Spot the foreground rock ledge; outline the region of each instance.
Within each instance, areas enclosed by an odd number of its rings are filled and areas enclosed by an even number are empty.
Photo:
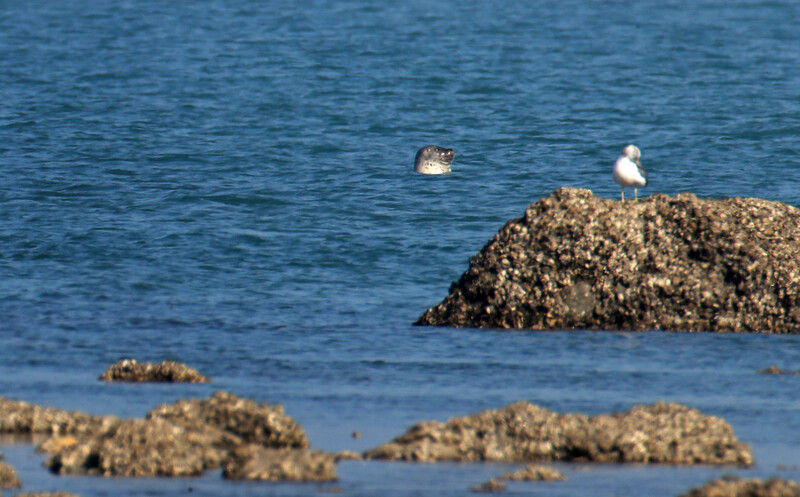
[[[64,436],[52,438],[39,447],[51,456],[46,465],[54,472],[62,474],[92,474],[108,476],[196,476],[207,470],[217,468],[238,448],[251,443],[266,447],[303,449],[309,446],[304,430],[291,418],[285,415],[282,406],[259,403],[224,392],[217,392],[211,398],[180,400],[172,404],[163,404],[149,412],[144,419],[124,419],[105,429],[87,433],[78,437]]]
[[[177,361],[163,361],[159,363],[139,363],[134,359],[125,359],[108,367],[104,373],[99,376],[100,380],[106,381],[129,382],[170,382],[193,383],[209,383],[210,379],[200,374],[197,370]]]
[[[529,206],[523,217],[508,222],[477,255],[471,258],[469,269],[451,286],[449,295],[441,303],[427,310],[415,324],[445,326],[544,329],[575,329],[709,331],[800,333],[800,210],[784,204],[757,199],[701,199],[689,193],[671,197],[659,194],[636,202],[601,199],[584,189],[561,188],[549,196]]]
[[[496,410],[490,410],[441,423],[435,421],[419,423],[391,442],[366,452],[365,458],[414,461],[498,461],[515,462],[538,461],[569,461],[689,464],[726,464],[749,466],[753,464],[753,454],[749,446],[737,440],[730,425],[719,418],[702,414],[698,410],[677,404],[660,402],[652,405],[636,406],[624,413],[588,417],[580,414],[558,414],[526,402],[518,402]]]
[[[260,403],[225,392],[218,392],[208,399],[185,399],[169,404],[163,404],[150,411],[144,419],[121,419],[113,416],[101,417],[78,412],[36,406],[27,403],[0,398],[0,432],[25,434],[42,433],[52,435],[37,448],[49,456],[45,465],[57,474],[84,474],[110,476],[195,476],[224,465],[229,468],[243,467],[247,470],[235,472],[237,478],[262,478],[267,471],[273,479],[318,480],[335,475],[335,456],[316,452],[307,454],[309,445],[304,429],[285,413],[282,406]],[[262,449],[269,452],[270,469],[263,471],[268,458],[260,457]],[[246,454],[254,455],[252,462],[245,459]]]

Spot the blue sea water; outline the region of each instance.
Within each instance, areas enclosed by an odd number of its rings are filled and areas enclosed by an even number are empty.
[[[224,390],[283,406],[306,428],[314,448],[363,451],[396,436],[417,421],[458,416],[524,399],[561,412],[604,413],[662,399],[687,404],[727,419],[756,452],[754,469],[560,464],[568,483],[509,485],[509,495],[677,495],[722,473],[800,479],[800,377],[758,375],[768,365],[800,369],[800,337],[720,334],[561,332],[530,332],[412,327],[411,322],[443,297],[474,255],[507,220],[522,215],[526,206],[562,186],[590,188],[598,196],[618,198],[610,166],[627,142],[640,146],[651,183],[640,194],[691,192],[704,197],[753,196],[800,206],[800,2],[788,1],[438,1],[372,2],[364,0],[25,0],[0,3],[0,395],[45,405],[138,417],[159,403]],[[8,441],[0,448],[30,491],[62,489],[84,495],[307,495],[329,490],[355,496],[468,495],[470,487],[508,470],[510,465],[431,465],[342,462],[336,486],[227,482],[214,472],[197,479],[106,479],[50,476],[30,444]],[[211,385],[106,385],[96,380],[107,365],[129,356],[142,361],[181,360],[214,378]],[[426,178],[411,171],[415,151],[430,142],[456,149],[452,175]]]

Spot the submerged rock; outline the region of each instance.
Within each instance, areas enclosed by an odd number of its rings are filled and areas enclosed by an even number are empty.
[[[775,365],[773,365],[768,368],[757,371],[761,374],[780,375],[800,375],[800,371],[794,370],[787,370],[779,368]]]
[[[281,481],[335,481],[337,477],[335,459],[333,455],[317,450],[295,449],[276,449],[253,445],[248,445],[236,449],[225,463],[223,474],[224,478],[235,479]]]
[[[679,497],[800,497],[800,485],[793,481],[776,478],[766,480],[754,479],[744,479],[733,476],[728,476],[710,482],[699,488],[695,488]]]
[[[506,473],[498,478],[502,480],[517,481],[566,481],[567,479],[563,474],[551,467],[533,464],[514,472]]]
[[[2,454],[0,454],[0,488],[21,488],[21,483],[14,468],[2,460]]]
[[[109,476],[189,476],[198,475],[209,469],[222,467],[223,462],[238,448],[252,443],[271,448],[307,448],[308,442],[303,428],[284,413],[283,408],[240,398],[230,393],[219,392],[207,399],[189,399],[159,406],[148,413],[145,419],[126,419],[94,431],[72,436],[53,437],[39,447],[50,456],[46,464],[52,471],[62,474],[89,474]]]
[[[480,493],[489,493],[500,492],[505,491],[507,485],[503,482],[495,479],[492,479],[480,485],[472,486],[471,489],[473,492]]]
[[[750,446],[737,440],[730,426],[721,419],[678,404],[661,402],[651,405],[636,406],[624,413],[588,417],[580,414],[558,414],[526,402],[517,402],[500,409],[490,410],[441,423],[435,421],[419,423],[392,441],[365,453],[365,458],[414,461],[580,461],[629,463],[714,464],[732,464],[748,466],[754,462]]]
[[[139,363],[134,359],[125,359],[108,367],[104,373],[99,377],[100,380],[126,382],[173,382],[196,383],[209,383],[210,379],[200,374],[197,370],[175,361],[163,361],[159,363]]]
[[[78,495],[70,493],[57,491],[59,492],[46,492],[26,493],[22,493],[16,494],[16,497],[79,497]]]
[[[333,454],[333,456],[336,462],[343,461],[343,460],[348,461],[354,461],[363,459],[363,454],[347,450],[343,450],[345,451],[340,451]]]
[[[688,193],[670,197],[659,194],[637,202],[621,202],[595,197],[590,190],[562,188],[528,207],[524,216],[508,222],[470,262],[469,269],[451,286],[450,293],[441,303],[425,311],[415,324],[445,326],[546,329],[668,330],[683,331],[738,331],[788,333],[800,333],[800,210],[784,204],[757,199],[702,199]]]

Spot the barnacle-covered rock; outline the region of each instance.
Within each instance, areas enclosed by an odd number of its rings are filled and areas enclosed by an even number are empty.
[[[160,363],[138,362],[134,359],[124,359],[108,367],[104,373],[99,376],[100,380],[112,382],[170,382],[191,383],[209,383],[210,379],[202,375],[195,369],[177,361],[164,361]]]
[[[415,324],[445,326],[543,329],[572,329],[714,331],[800,333],[800,210],[787,204],[751,198],[703,199],[689,193],[670,197],[659,193],[634,203],[599,198],[586,189],[562,188],[528,207],[523,217],[507,222],[478,254],[470,259],[469,269],[451,287],[448,297],[422,314]]]
[[[730,425],[720,418],[703,414],[696,409],[673,403],[659,403],[635,406],[627,412],[608,415],[588,416],[573,413],[559,414],[521,400],[502,408],[451,419],[445,423],[435,421],[419,423],[397,438],[365,453],[365,458],[430,462],[441,461],[497,461],[514,462],[537,461],[574,461],[628,463],[711,464],[753,465],[752,449],[736,438]]]

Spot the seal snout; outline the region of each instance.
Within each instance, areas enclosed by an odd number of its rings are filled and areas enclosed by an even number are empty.
[[[440,153],[440,157],[442,161],[447,163],[451,163],[454,157],[454,150],[452,149],[443,149]]]

